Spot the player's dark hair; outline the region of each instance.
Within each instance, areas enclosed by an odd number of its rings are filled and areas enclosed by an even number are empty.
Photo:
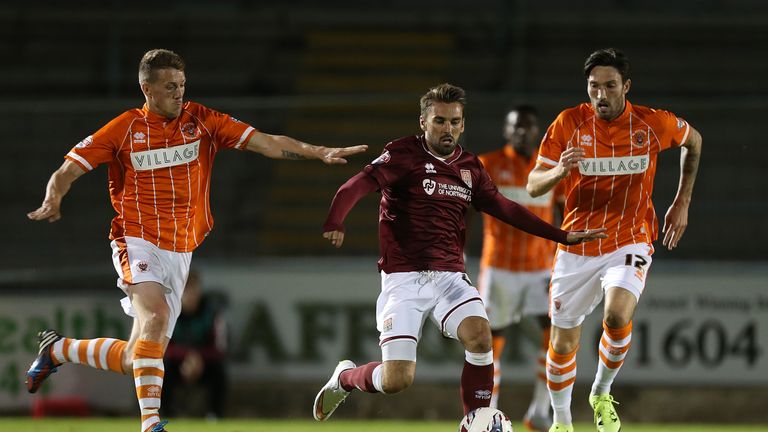
[[[154,72],[159,69],[172,68],[183,72],[185,68],[185,63],[181,56],[171,50],[163,49],[154,49],[145,53],[140,62],[138,75],[140,83],[145,82],[152,82],[155,78]]]
[[[584,74],[587,79],[595,66],[607,66],[614,67],[618,71],[622,78],[622,83],[627,81],[630,77],[631,68],[629,59],[622,51],[614,48],[605,48],[593,52],[586,60],[584,66]]]
[[[461,104],[462,108],[466,105],[466,92],[461,88],[447,83],[443,83],[432,88],[425,94],[421,97],[420,102],[421,115],[426,116],[427,111],[435,102],[448,103],[452,103],[457,102]]]

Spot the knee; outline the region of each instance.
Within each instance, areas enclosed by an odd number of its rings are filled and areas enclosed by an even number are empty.
[[[398,393],[406,389],[412,385],[414,380],[414,376],[409,374],[404,375],[400,375],[395,377],[385,377],[382,381],[382,389],[385,394],[393,394]]]
[[[557,354],[568,354],[572,352],[578,348],[578,339],[562,336],[564,335],[553,335],[551,339],[551,343],[552,347]]]
[[[465,342],[465,349],[470,352],[477,353],[484,353],[492,351],[492,336],[489,328],[484,329],[479,327],[477,330],[470,333]]]
[[[631,319],[632,318],[627,317],[620,313],[613,311],[609,310],[605,312],[604,321],[607,327],[615,329],[622,328],[628,325]]]

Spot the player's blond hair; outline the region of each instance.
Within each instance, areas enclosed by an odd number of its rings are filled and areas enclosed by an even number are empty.
[[[432,106],[435,102],[448,103],[452,103],[457,102],[461,104],[462,108],[466,105],[466,93],[463,88],[446,83],[444,83],[431,88],[426,94],[421,97],[420,102],[421,116],[426,117],[428,108]]]
[[[152,82],[155,78],[154,72],[159,69],[170,68],[176,69],[183,72],[185,68],[185,63],[181,56],[171,50],[163,49],[154,49],[145,53],[140,61],[138,75],[139,79],[139,83],[148,82]]]

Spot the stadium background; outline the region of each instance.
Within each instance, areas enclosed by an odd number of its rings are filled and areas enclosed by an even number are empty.
[[[120,312],[106,237],[112,213],[106,191],[106,168],[79,179],[64,202],[64,218],[55,224],[29,223],[24,215],[40,204],[46,181],[70,147],[121,112],[144,102],[136,83],[136,67],[142,52],[157,47],[173,48],[187,59],[187,99],[202,102],[270,133],[285,134],[321,145],[370,144],[370,151],[343,167],[327,167],[315,162],[276,162],[253,154],[219,153],[211,187],[216,228],[194,257],[208,287],[228,295],[233,338],[231,415],[307,417],[313,394],[342,354],[365,360],[377,355],[372,309],[377,289],[376,197],[368,197],[349,215],[346,246],[338,252],[322,241],[319,229],[335,189],[379,153],[387,140],[417,132],[418,98],[431,85],[447,81],[464,87],[470,93],[464,144],[477,154],[501,145],[501,124],[507,107],[524,102],[538,106],[545,125],[562,109],[586,100],[581,64],[592,50],[613,45],[624,50],[633,62],[631,102],[668,109],[689,120],[704,136],[704,149],[687,231],[680,248],[671,253],[658,248],[647,292],[662,295],[642,318],[655,325],[643,360],[652,364],[633,376],[629,362],[615,386],[623,417],[645,421],[768,421],[760,407],[768,387],[767,338],[768,280],[765,167],[768,156],[762,124],[768,111],[768,60],[768,5],[758,1],[568,1],[538,2],[490,0],[429,2],[383,1],[364,7],[352,1],[222,1],[114,2],[5,2],[0,7],[0,134],[4,143],[0,219],[4,239],[0,254],[0,412],[25,412],[33,401],[19,386],[38,325],[60,323],[78,337],[97,336],[96,330],[127,332],[128,323]],[[389,399],[355,395],[338,415],[349,417],[456,418],[460,410],[456,390],[461,353],[427,332],[415,387]],[[70,368],[56,377],[46,397],[84,394],[97,412],[130,414],[135,410],[129,380]],[[502,408],[518,418],[527,403],[530,378],[524,344],[509,353]],[[660,159],[654,201],[661,218],[676,189],[678,152],[666,152]],[[574,408],[578,419],[592,416],[579,401],[591,379],[591,357],[580,358]],[[475,277],[480,237],[479,218],[475,218],[469,241],[470,275]],[[126,389],[104,398],[104,388],[114,383]],[[680,287],[684,298],[662,298]],[[592,350],[585,333],[584,352]],[[674,300],[690,306],[674,308]]]

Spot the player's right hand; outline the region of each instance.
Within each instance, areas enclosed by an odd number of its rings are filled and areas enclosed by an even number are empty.
[[[37,210],[27,213],[27,217],[31,220],[39,221],[40,220],[48,220],[48,222],[54,222],[60,219],[61,217],[60,207],[52,204],[48,202],[44,202]]]
[[[338,248],[343,244],[344,236],[344,232],[335,230],[333,231],[328,231],[323,233],[323,237],[331,241],[331,244]]]
[[[573,169],[578,167],[578,163],[583,160],[585,156],[585,152],[582,148],[578,147],[570,147],[561,153],[560,159],[558,164],[562,171],[562,177],[564,177]]]

